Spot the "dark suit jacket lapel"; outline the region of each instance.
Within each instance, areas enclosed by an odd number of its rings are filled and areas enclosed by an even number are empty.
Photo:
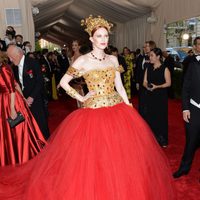
[[[200,78],[200,60],[198,61],[195,56],[196,55],[192,56],[191,60],[190,61],[191,64],[189,64],[189,67],[195,68],[191,71],[193,71],[195,76],[195,73],[198,77],[199,80]]]
[[[24,59],[23,72],[23,79],[24,77],[24,76],[26,72],[26,64]]]
[[[16,82],[17,81],[21,88],[22,88],[21,84],[19,80],[19,67],[18,66],[14,66],[13,70],[15,78]]]
[[[26,56],[24,60],[23,71],[23,82],[24,84],[24,79],[27,74],[27,67]]]
[[[14,66],[17,67],[13,70],[15,70],[15,74],[17,82],[19,82],[19,67],[18,66]]]

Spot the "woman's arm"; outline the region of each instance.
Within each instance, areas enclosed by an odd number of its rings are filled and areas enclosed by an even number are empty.
[[[147,69],[146,69],[144,74],[143,85],[145,88],[150,89],[148,87],[147,74]]]
[[[11,96],[10,101],[10,106],[11,114],[10,114],[12,119],[14,119],[18,116],[17,115],[15,108],[15,93],[10,93]]]
[[[3,66],[1,72],[2,77],[9,92],[10,98],[10,116],[13,120],[14,119],[18,116],[17,115],[15,108],[15,81],[13,73],[10,67],[11,66]]]
[[[121,78],[120,73],[119,71],[116,71],[115,78],[115,87],[117,91],[122,98],[124,102],[128,105],[132,105],[133,104],[129,103],[128,97],[125,90],[123,85],[122,82]],[[114,64],[116,68],[120,66],[119,65],[117,58],[114,56],[110,56],[110,57]]]
[[[21,89],[18,83],[15,81],[15,85],[16,91],[17,89],[19,93],[23,96],[22,90]]]
[[[71,97],[76,99],[81,102],[84,102],[84,97],[79,94],[76,90],[69,85],[69,83],[73,78],[71,75],[65,74],[62,78],[60,82],[60,86],[65,90],[67,94],[71,96]]]
[[[116,71],[115,83],[115,87],[117,91],[120,95],[126,104],[130,105],[128,98],[128,97],[125,90],[121,80],[120,72]]]
[[[76,90],[69,85],[69,82],[73,79],[73,75],[67,72],[62,78],[60,81],[60,86],[65,90],[67,94],[79,101],[82,102],[86,101],[89,98],[93,95],[96,93],[92,91],[91,91],[85,96],[80,95]],[[77,66],[75,67],[77,68],[73,67],[75,71],[75,73],[79,73],[77,72],[81,70],[81,67],[84,60],[84,56],[80,57],[74,62],[74,66]]]
[[[79,101],[82,102],[86,101],[87,99],[96,94],[94,91],[92,91],[88,92],[85,96],[80,95],[76,90],[69,85],[69,83],[73,78],[73,77],[67,74],[65,74],[62,78],[60,82],[60,86],[65,90],[67,94]]]

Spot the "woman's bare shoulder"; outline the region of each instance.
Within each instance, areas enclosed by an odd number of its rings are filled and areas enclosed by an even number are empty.
[[[73,67],[80,70],[84,70],[84,66],[87,66],[87,64],[89,61],[89,55],[87,54],[83,55],[82,55],[77,58],[72,65],[72,67]]]
[[[119,65],[117,57],[113,55],[108,55],[109,60],[113,63],[115,67],[118,67]]]

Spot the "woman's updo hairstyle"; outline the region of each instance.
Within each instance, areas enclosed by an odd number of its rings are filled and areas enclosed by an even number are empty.
[[[86,27],[85,30],[90,36],[93,36],[96,30],[102,27],[106,29],[109,33],[112,26],[113,28],[113,24],[111,23],[110,23],[102,17],[101,16],[95,17],[94,18],[91,14],[89,17],[81,20],[81,26],[85,26]]]

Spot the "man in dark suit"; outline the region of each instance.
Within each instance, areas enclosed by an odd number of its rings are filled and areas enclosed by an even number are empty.
[[[60,68],[60,75],[61,77],[59,78],[63,78],[62,77],[66,72],[69,66],[69,61],[67,55],[67,53],[65,49],[62,49],[61,52],[61,54],[57,56],[57,58]]]
[[[40,66],[45,69],[44,75],[46,76],[44,76],[45,88],[46,89],[45,92],[46,92],[45,97],[46,101],[51,100],[52,98],[52,75],[53,75],[52,71],[52,67],[49,62],[47,56],[48,58],[48,49],[44,48],[46,49],[42,49],[42,55],[39,61],[40,62]]]
[[[143,86],[144,74],[146,69],[150,63],[149,58],[149,54],[151,50],[152,49],[156,47],[156,45],[154,41],[146,41],[143,47],[143,51],[144,55],[141,55],[137,57],[136,62],[136,70],[135,68],[136,75],[135,73],[136,81],[136,87],[138,91],[138,104],[139,108],[138,108],[140,115],[144,118],[145,118],[147,111],[146,100],[145,95],[146,97],[146,90]]]
[[[37,61],[29,57],[25,56],[24,55],[22,49],[21,49],[15,45],[9,45],[7,50],[7,54],[11,61],[17,67],[14,67],[14,71],[15,77],[20,86],[21,86],[22,92],[30,109],[40,128],[45,138],[48,139],[49,135],[49,131],[47,122],[47,118],[44,106],[44,98],[43,94],[44,94],[43,80],[41,72],[40,67]]]
[[[62,77],[63,77],[67,70],[70,64],[69,65],[69,61],[67,55],[67,51],[66,49],[62,49],[61,52],[62,53],[58,55],[57,58],[60,69],[59,71],[58,80],[60,81]],[[59,86],[59,94],[61,95],[66,93],[64,89]]]
[[[124,70],[124,71],[125,72],[121,73],[121,78],[124,85],[124,74],[127,70],[127,65],[125,60],[123,56],[119,55],[118,49],[117,48],[112,46],[110,49],[110,53],[115,56],[117,57],[119,64],[120,65],[122,65]]]
[[[194,47],[196,55],[193,56],[190,61],[189,66],[184,79],[182,93],[183,114],[183,118],[186,123],[186,143],[181,163],[179,169],[173,174],[174,178],[178,178],[189,173],[195,153],[195,152],[199,146],[200,142],[200,107],[200,88],[199,90],[200,82],[200,37],[196,37],[194,41]]]
[[[182,83],[184,78],[184,77],[188,68],[189,64],[191,61],[192,59],[193,61],[193,58],[194,54],[192,49],[188,51],[188,54],[184,59],[182,63],[183,67],[182,78]]]
[[[167,51],[164,51],[162,52],[164,59],[165,57],[164,61],[164,65],[169,69],[171,77],[171,85],[168,89],[168,94],[169,98],[174,99],[175,97],[173,87],[173,80],[174,72],[175,62],[173,57],[169,54],[168,53]]]

